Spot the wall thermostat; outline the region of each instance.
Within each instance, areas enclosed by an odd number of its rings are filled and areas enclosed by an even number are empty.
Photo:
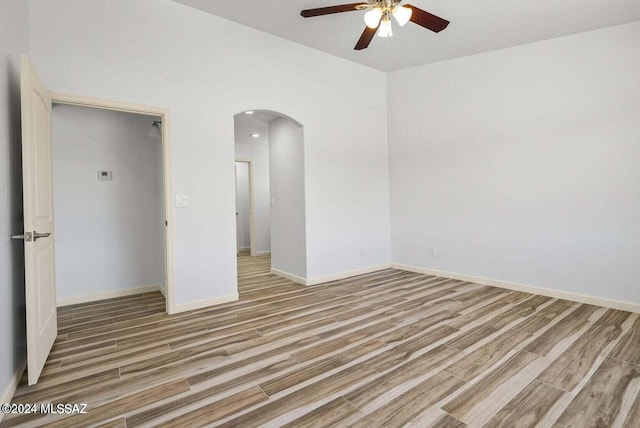
[[[112,171],[98,171],[98,180],[112,180]]]

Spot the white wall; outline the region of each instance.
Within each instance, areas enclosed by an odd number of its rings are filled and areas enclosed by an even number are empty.
[[[173,180],[171,192],[190,196],[190,208],[174,210],[175,271],[176,299],[178,304],[236,293],[233,118],[236,113],[250,109],[276,110],[292,117],[305,126],[305,170],[308,273],[311,278],[389,262],[390,254],[385,74],[166,0],[30,0],[33,61],[48,88],[59,91],[171,108]],[[365,248],[365,256],[360,256],[357,248]]]
[[[24,2],[2,0],[0,6],[0,246],[0,400],[7,399],[3,394],[14,392],[9,390],[12,378],[25,359],[25,314],[24,265],[23,242],[9,239],[11,235],[23,233],[22,212],[22,180],[21,159],[20,84],[19,80],[20,54],[29,53],[29,21],[28,4]]]
[[[305,210],[304,147],[304,128],[290,119],[279,117],[269,122],[269,143],[271,206],[271,265],[274,269],[303,278],[307,277]]]
[[[56,289],[59,302],[73,298],[113,292],[143,286],[164,284],[164,259],[161,229],[164,220],[158,159],[161,148],[161,139],[148,136],[154,117],[112,111],[60,105],[54,105],[52,117],[52,133],[54,188],[54,207],[56,238]],[[102,181],[97,179],[98,170],[112,171],[112,180]]]
[[[638,303],[640,301],[640,101],[640,22],[390,73],[388,89],[389,105],[392,237],[392,260],[399,263]],[[437,257],[429,257],[429,247],[436,247]]]
[[[250,129],[245,129],[239,130],[237,126],[235,132],[235,159],[252,160],[254,181],[254,214],[256,249],[256,253],[265,253],[270,252],[271,246],[271,217],[269,175],[269,155],[268,124],[263,122],[255,122]],[[252,131],[257,131],[260,135],[260,139],[252,139],[248,137]]]
[[[249,178],[249,164],[245,162],[236,162],[236,207],[237,213],[236,217],[237,229],[237,235],[238,249],[246,249],[250,248],[250,201]]]

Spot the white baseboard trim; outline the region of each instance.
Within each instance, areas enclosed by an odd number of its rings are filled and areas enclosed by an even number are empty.
[[[348,271],[338,273],[326,276],[307,279],[278,269],[271,268],[271,273],[278,276],[285,278],[300,284],[310,286],[343,279],[391,268],[390,263],[381,265],[364,268]]]
[[[273,274],[292,281],[303,285],[307,285],[306,283],[306,279],[296,275],[277,269],[273,268],[271,268],[271,274]]]
[[[60,307],[78,304],[113,298],[145,293],[153,292],[161,290],[161,286],[157,284],[148,285],[124,289],[97,293],[69,298],[57,299],[57,306]]]
[[[606,298],[578,293],[546,288],[475,276],[432,269],[424,268],[408,265],[392,263],[392,267],[396,269],[453,279],[465,281],[517,291],[519,291],[582,303],[589,304],[636,313],[640,313],[640,303],[635,303]]]
[[[257,251],[256,254],[256,255],[260,256],[258,255],[270,255],[271,253],[271,251]]]
[[[161,284],[159,287],[159,290],[161,293],[165,298],[166,299],[167,297],[166,290]]]
[[[228,295],[215,297],[182,304],[176,304],[174,313],[177,313],[200,309],[225,303],[227,303],[239,300],[239,293],[234,293]]]
[[[22,377],[26,368],[26,355],[24,360],[15,372],[9,383],[5,388],[0,399],[0,403],[10,403]],[[0,412],[0,423],[4,415],[4,413]]]
[[[333,281],[340,280],[348,278],[355,276],[366,274],[391,268],[391,264],[385,264],[381,265],[369,267],[348,271],[338,273],[322,277],[311,278],[306,280],[306,285],[315,285]]]

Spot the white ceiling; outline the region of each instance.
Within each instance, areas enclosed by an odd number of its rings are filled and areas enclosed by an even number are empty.
[[[256,111],[250,115],[243,113],[236,114],[234,117],[235,141],[236,144],[264,144],[268,143],[268,138],[269,122],[277,117],[281,117],[276,113],[265,111]],[[254,133],[261,134],[258,138],[250,137]]]
[[[412,23],[400,29],[394,21],[394,36],[389,39],[375,38],[368,49],[361,51],[352,50],[364,29],[363,10],[304,19],[300,15],[300,10],[356,2],[352,0],[173,0],[178,2],[331,54],[384,71],[390,71],[523,44],[640,20],[640,0],[410,0],[404,1],[451,21],[448,28],[437,35]]]

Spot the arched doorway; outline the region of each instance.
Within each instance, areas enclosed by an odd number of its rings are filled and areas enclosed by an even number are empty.
[[[302,283],[306,280],[306,253],[304,149],[304,136],[302,124],[279,112],[257,109],[240,112],[234,116],[235,142],[236,224],[239,279],[269,272]],[[242,280],[239,285],[240,293],[243,293]]]

